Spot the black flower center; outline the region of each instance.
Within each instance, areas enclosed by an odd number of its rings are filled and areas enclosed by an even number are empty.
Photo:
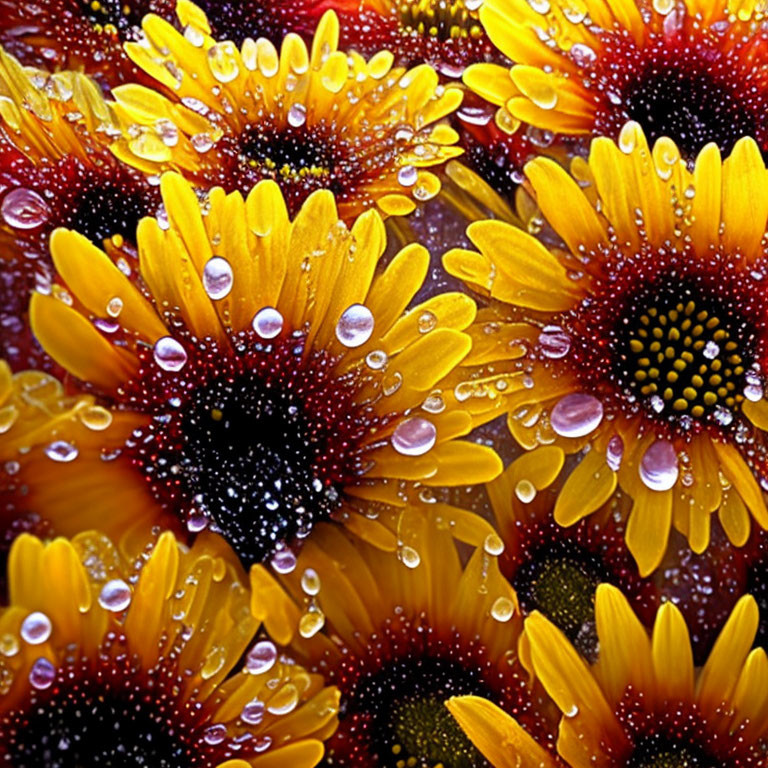
[[[483,33],[476,10],[470,10],[464,0],[454,0],[450,2],[443,0],[401,0],[397,6],[404,33],[416,33],[429,36],[442,41],[470,37],[477,40]]]
[[[146,200],[138,193],[120,186],[111,186],[106,183],[85,188],[76,201],[74,210],[68,221],[67,226],[81,233],[98,245],[108,238],[119,235],[132,244],[136,242],[136,229],[141,218],[149,213]]]
[[[697,419],[709,416],[719,423],[726,424],[732,420],[732,412],[744,398],[746,367],[750,361],[749,344],[744,343],[750,336],[747,324],[712,297],[705,298],[695,289],[651,290],[637,301],[631,310],[633,317],[627,317],[618,352],[622,385],[635,393],[650,413],[657,415],[689,415]]]
[[[585,657],[591,658],[596,651],[595,616],[594,612],[595,592],[600,582],[606,580],[606,574],[597,558],[572,541],[563,540],[547,544],[535,553],[528,563],[522,566],[515,577],[514,584],[523,607],[527,612],[538,610],[563,631]]]
[[[81,0],[86,18],[95,26],[102,27],[109,25],[113,26],[121,33],[131,29],[140,27],[141,19],[147,10],[139,0]]]
[[[634,753],[627,764],[628,768],[719,768],[719,764],[714,762],[697,749],[683,745],[670,744],[666,740],[650,739],[635,748]]]
[[[354,699],[350,704],[350,710],[375,714],[370,724],[370,736],[374,742],[373,753],[379,755],[380,765],[395,768],[410,766],[425,768],[441,765],[447,768],[473,768],[487,765],[445,707],[444,702],[451,696],[473,694],[487,697],[490,693],[480,677],[479,671],[451,660],[423,657],[399,661],[359,683]]]

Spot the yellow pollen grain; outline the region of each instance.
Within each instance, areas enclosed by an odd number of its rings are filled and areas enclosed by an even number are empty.
[[[691,300],[685,305],[685,309],[684,310],[686,315],[690,315],[694,312],[695,308],[695,302]]]
[[[630,342],[630,350],[636,353],[640,352],[645,348],[642,342],[636,339],[632,339]]]
[[[677,327],[672,327],[669,331],[668,336],[669,340],[673,341],[677,341],[681,335]]]
[[[679,398],[674,401],[673,405],[673,409],[677,411],[685,411],[688,407],[688,401],[682,398]]]
[[[696,399],[698,392],[692,387],[687,387],[683,389],[683,396],[687,398],[688,400],[692,400]]]
[[[678,359],[673,362],[673,366],[676,370],[681,372],[685,369],[687,365],[686,361],[685,361],[681,359]]]
[[[701,376],[697,375],[693,375],[691,378],[691,382],[692,386],[697,387],[701,387],[704,385],[704,381]]]
[[[704,403],[708,406],[714,405],[717,401],[717,396],[714,392],[708,391],[704,393],[703,398]]]
[[[691,410],[692,415],[697,418],[702,416],[704,413],[704,407],[701,405],[695,405]]]
[[[713,374],[709,377],[708,381],[710,385],[716,387],[722,383],[722,376],[718,374]]]
[[[211,418],[215,421],[221,421],[223,417],[223,412],[219,409],[214,407],[211,411]]]

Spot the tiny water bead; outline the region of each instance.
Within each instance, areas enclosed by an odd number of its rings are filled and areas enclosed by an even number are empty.
[[[344,487],[364,472],[366,438],[387,421],[374,413],[371,403],[358,404],[356,398],[364,380],[357,372],[335,373],[336,359],[322,351],[306,351],[302,334],[274,333],[283,322],[277,311],[267,307],[257,314],[257,332],[237,342],[240,352],[221,351],[214,341],[196,342],[165,337],[157,342],[152,355],[159,368],[155,376],[144,376],[131,385],[129,399],[155,417],[129,450],[158,500],[181,512],[193,508],[195,521],[203,515],[228,540],[245,564],[272,560],[287,553],[295,564],[292,551],[319,520],[329,520],[340,506]]]

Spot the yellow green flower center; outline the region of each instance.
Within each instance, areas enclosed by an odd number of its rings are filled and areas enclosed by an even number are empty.
[[[443,40],[471,37],[478,40],[483,34],[477,13],[478,3],[462,0],[404,0],[397,5],[401,23],[406,32],[413,32]]]
[[[703,763],[701,759],[684,748],[678,749],[666,749],[651,756],[647,756],[640,759],[640,761],[631,761],[631,768],[714,768],[714,766],[708,763]]]
[[[660,413],[669,408],[678,414],[687,413],[698,419],[719,406],[731,410],[744,399],[741,380],[745,373],[744,361],[739,353],[739,345],[728,328],[717,315],[691,298],[668,306],[658,305],[650,307],[639,316],[639,322],[628,334],[627,367],[632,373],[631,387],[639,392],[654,411]]]

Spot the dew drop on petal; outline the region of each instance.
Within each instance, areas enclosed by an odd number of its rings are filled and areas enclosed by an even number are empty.
[[[546,326],[539,335],[538,342],[542,354],[546,357],[552,359],[559,359],[564,357],[568,354],[571,344],[570,336],[557,326]]]
[[[221,743],[226,740],[228,733],[226,725],[218,723],[220,724],[214,724],[205,729],[203,738],[206,743],[213,746]]]
[[[44,224],[50,216],[50,209],[44,199],[34,191],[23,188],[11,190],[4,198],[0,210],[3,218],[8,225],[14,228],[25,230],[34,229]]]
[[[624,446],[622,438],[618,435],[614,435],[609,439],[606,449],[606,462],[610,469],[614,471],[614,472],[619,470],[622,460],[624,451]]]
[[[639,473],[642,480],[648,488],[658,491],[667,491],[676,485],[679,473],[679,467],[677,454],[671,441],[661,439],[651,444],[642,457],[639,467]]]
[[[301,616],[298,626],[299,634],[303,637],[307,639],[311,638],[321,630],[325,623],[325,616],[320,610],[310,610]]]
[[[266,708],[263,702],[257,699],[254,699],[245,704],[241,712],[241,718],[246,724],[253,725],[259,724],[263,719]]]
[[[127,583],[120,579],[115,579],[106,583],[102,588],[98,598],[98,601],[101,607],[110,612],[120,612],[126,609],[130,605],[132,597],[131,589]]]
[[[290,126],[298,128],[302,126],[306,122],[307,116],[307,111],[305,105],[298,103],[293,103],[288,111],[287,120]]]
[[[560,436],[570,438],[582,437],[590,434],[599,426],[603,417],[603,407],[601,402],[596,398],[590,395],[582,393],[574,393],[565,396],[554,406],[550,415],[550,422],[553,430]]]
[[[321,584],[319,575],[317,573],[314,569],[308,568],[303,573],[301,579],[301,586],[303,591],[307,594],[313,596],[319,593]]]
[[[435,426],[428,420],[421,417],[412,417],[400,423],[393,432],[391,439],[391,443],[394,449],[403,456],[418,456],[426,454],[436,443],[437,431]]]
[[[502,539],[495,533],[491,533],[486,536],[483,547],[485,552],[490,555],[497,557],[503,553],[505,547]]]
[[[20,632],[22,638],[27,644],[36,645],[44,643],[49,639],[52,631],[52,625],[51,621],[46,614],[37,611],[28,615],[23,621],[21,625]]]
[[[504,623],[510,620],[514,613],[514,605],[513,601],[506,597],[500,595],[494,602],[491,607],[491,616],[498,621]]]
[[[108,302],[106,306],[106,312],[110,317],[115,318],[119,316],[122,311],[123,307],[123,300],[119,297],[112,297]]]
[[[174,372],[180,371],[186,363],[188,358],[187,354],[183,346],[175,339],[169,336],[161,337],[155,344],[154,349],[154,358],[157,364],[165,371]]]
[[[536,496],[537,490],[531,481],[527,479],[522,479],[515,485],[515,495],[522,503],[530,503]]]
[[[411,569],[418,567],[421,561],[419,553],[414,548],[403,545],[398,550],[398,557],[405,566]]]
[[[335,331],[337,339],[345,346],[349,348],[356,348],[366,343],[372,335],[374,327],[374,318],[372,312],[366,307],[360,304],[353,304],[344,311],[337,324]]]
[[[46,455],[52,460],[57,462],[66,463],[70,462],[76,459],[78,455],[78,449],[72,444],[62,440],[58,440],[49,444],[45,449]]]
[[[284,715],[289,713],[294,710],[298,703],[299,699],[299,692],[296,686],[292,683],[286,683],[270,698],[267,704],[267,709],[270,714],[279,715]]]
[[[248,653],[246,657],[245,668],[249,673],[258,675],[263,674],[270,670],[274,665],[277,659],[277,650],[274,644],[270,641],[258,641]]]
[[[263,307],[254,317],[252,323],[253,330],[263,339],[270,339],[274,338],[280,334],[283,328],[283,318],[279,311],[272,307]]]
[[[296,568],[296,555],[289,549],[284,549],[276,552],[271,559],[271,564],[274,570],[281,574],[291,573]]]
[[[236,46],[230,41],[215,44],[208,49],[208,63],[212,74],[220,83],[228,83],[237,78],[239,74],[238,53]]]
[[[224,298],[229,294],[232,289],[233,283],[233,271],[231,266],[227,260],[219,256],[215,256],[208,260],[203,269],[202,279],[203,285],[207,295],[214,300],[219,300]]]
[[[56,678],[56,669],[46,658],[40,658],[35,661],[30,670],[29,675],[29,681],[33,688],[40,690],[44,690],[50,687]]]
[[[418,170],[412,165],[406,165],[399,169],[397,176],[398,182],[405,187],[410,187],[414,185],[418,179]]]
[[[112,424],[113,416],[111,412],[102,406],[94,405],[82,409],[78,411],[78,415],[83,424],[88,428],[94,431],[102,431],[108,428]]]

